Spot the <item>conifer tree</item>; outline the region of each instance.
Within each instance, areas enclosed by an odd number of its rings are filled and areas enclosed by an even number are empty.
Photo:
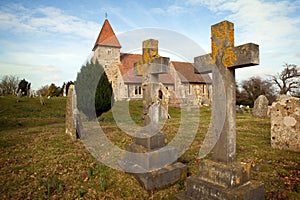
[[[77,74],[77,78],[75,82],[75,87],[77,98],[77,103],[78,109],[84,113],[87,117],[90,120],[94,119],[99,116],[103,113],[108,111],[111,109],[113,102],[113,95],[112,86],[108,79],[104,70],[97,60],[95,63],[89,62],[82,66],[81,71]]]

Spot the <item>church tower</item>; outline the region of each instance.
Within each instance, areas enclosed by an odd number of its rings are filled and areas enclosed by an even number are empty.
[[[120,50],[121,46],[109,22],[106,18],[100,32],[93,48],[94,54],[92,61],[95,62],[97,58],[99,63],[103,66],[104,69],[106,69],[113,63],[120,63]]]
[[[92,62],[95,62],[97,58],[99,63],[104,69],[106,73],[108,79],[112,84],[112,88],[114,93],[114,97],[116,101],[122,100],[125,92],[125,87],[123,79],[121,73],[119,69],[120,61],[120,52],[121,46],[108,20],[106,18],[93,48],[94,54],[92,58]]]

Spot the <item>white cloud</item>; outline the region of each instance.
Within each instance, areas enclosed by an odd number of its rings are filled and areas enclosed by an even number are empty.
[[[299,13],[300,1],[277,1],[255,0],[229,0],[231,1],[219,0],[212,1],[206,0],[188,0],[186,4],[188,6],[204,6],[221,18],[234,22],[235,26],[235,40],[236,45],[252,42],[256,43],[260,45],[260,66],[247,68],[242,70],[238,70],[237,75],[246,78],[255,75],[264,76],[264,75],[276,73],[282,70],[281,66],[283,62],[300,63],[299,53],[300,47],[299,33],[300,31],[300,17]]]
[[[62,71],[57,67],[52,65],[46,65],[48,66],[43,66],[39,67],[40,72],[41,71],[53,73],[58,73]]]
[[[186,4],[191,5],[202,5],[207,7],[211,10],[213,11],[217,11],[218,9],[217,7],[222,3],[226,1],[227,0],[187,0],[186,3]]]
[[[157,14],[163,14],[168,15],[175,16],[185,13],[186,13],[189,11],[184,7],[176,5],[170,5],[170,6],[164,9],[160,8],[155,8],[151,9],[151,12]]]
[[[74,16],[67,15],[61,10],[56,8],[50,7],[42,7],[30,9],[17,4],[11,4],[4,7],[0,7],[0,29],[6,29],[11,30],[17,32],[45,32],[60,33],[79,36],[85,38],[93,38],[95,30],[98,30],[99,25],[93,22],[87,21]]]

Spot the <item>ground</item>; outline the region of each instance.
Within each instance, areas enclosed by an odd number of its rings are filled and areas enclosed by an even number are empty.
[[[21,98],[21,102],[16,103],[16,97],[10,96],[6,97],[0,96],[0,199],[7,199],[173,199],[174,195],[185,190],[186,182],[180,182],[163,190],[148,192],[141,188],[136,179],[131,175],[110,168],[105,166],[92,157],[84,147],[80,140],[73,141],[65,133],[65,97],[45,99],[46,106],[41,106],[38,98]],[[270,148],[270,119],[256,119],[247,114],[237,114],[237,161],[251,162],[253,164],[252,179],[264,182],[266,191],[266,199],[300,199],[300,157],[298,153]],[[201,112],[201,122],[195,139],[188,151],[178,159],[189,167],[189,175],[197,175],[198,165],[199,160],[197,156],[210,120],[210,108],[202,107]],[[99,121],[105,133],[114,143],[122,148],[133,142],[132,138],[120,131],[113,120],[111,111],[100,116]],[[170,141],[178,128],[178,122],[181,112],[179,108],[170,107],[170,114],[172,118],[168,120],[163,130],[167,133]],[[137,124],[141,124],[142,103],[138,101],[130,102],[131,115]],[[118,106],[123,102],[114,104]]]

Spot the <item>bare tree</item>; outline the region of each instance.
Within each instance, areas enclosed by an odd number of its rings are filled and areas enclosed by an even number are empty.
[[[0,83],[0,88],[2,92],[2,94],[7,95],[13,95],[17,93],[18,86],[19,80],[19,78],[15,76],[11,75],[7,75],[3,77]]]
[[[38,88],[37,94],[40,95],[45,96],[47,94],[49,86],[48,85],[44,85],[46,86],[42,86],[39,90]]]
[[[298,92],[299,94],[300,80],[300,75],[298,71],[297,73],[297,66],[294,64],[289,64],[285,63],[283,66],[284,68],[282,72],[275,75],[272,75],[271,78],[272,82],[279,88],[281,96],[283,94],[288,94],[288,93],[292,95]]]
[[[253,106],[254,102],[258,96],[263,95],[265,95],[268,99],[271,104],[275,99],[276,99],[274,89],[272,84],[270,81],[262,79],[263,78],[256,76],[258,77],[252,77],[246,80],[242,81],[241,86],[241,91],[237,90],[237,104],[240,100],[242,104],[246,104],[252,106]]]

